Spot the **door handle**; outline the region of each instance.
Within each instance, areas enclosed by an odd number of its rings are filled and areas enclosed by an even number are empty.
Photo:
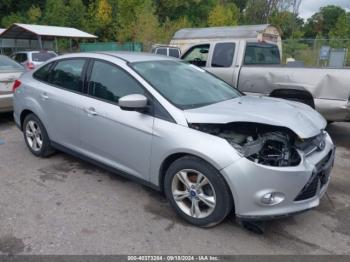
[[[48,93],[45,93],[41,94],[41,96],[42,100],[46,100],[50,97],[46,94]]]
[[[85,108],[84,111],[89,115],[95,116],[99,114],[96,112],[95,108],[91,107],[89,108]]]

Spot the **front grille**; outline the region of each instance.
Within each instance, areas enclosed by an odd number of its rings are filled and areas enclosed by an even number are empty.
[[[296,198],[295,197],[294,201],[300,201],[308,199],[313,197],[316,195],[319,181],[319,178],[317,174],[315,173],[314,173],[308,182],[300,192]]]
[[[322,170],[328,163],[328,162],[332,156],[333,152],[332,149],[320,162],[316,164],[316,169],[318,170]]]

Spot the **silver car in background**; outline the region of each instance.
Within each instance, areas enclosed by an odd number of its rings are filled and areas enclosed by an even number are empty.
[[[23,132],[25,141],[30,151],[37,156],[46,157],[58,149],[99,165],[164,192],[176,212],[187,221],[198,226],[207,227],[217,225],[229,214],[234,214],[241,220],[264,220],[296,213],[316,207],[327,188],[334,159],[335,148],[329,135],[325,132],[326,122],[322,116],[310,107],[300,103],[272,98],[246,96],[204,70],[174,58],[140,53],[84,53],[65,55],[50,61],[33,72],[27,72],[20,79],[20,84],[14,92],[15,122]]]
[[[4,112],[8,112],[12,111],[13,107],[12,104],[12,98],[13,94],[12,89],[14,83],[24,71],[24,67],[12,60],[8,57],[3,55],[0,55],[0,113]]]
[[[21,64],[28,70],[32,70],[34,69],[43,63],[47,61],[52,58],[56,57],[58,55],[53,51],[42,50],[39,50],[35,51],[20,51],[16,52],[11,55],[11,58]]]

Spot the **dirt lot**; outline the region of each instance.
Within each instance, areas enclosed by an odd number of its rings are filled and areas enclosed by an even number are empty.
[[[167,202],[159,193],[110,173],[60,152],[49,159],[36,158],[27,150],[20,131],[13,125],[11,114],[0,114],[0,253],[47,254],[350,254],[350,124],[331,124],[329,131],[337,146],[336,162],[327,196],[323,200],[319,207],[309,212],[293,217],[268,223],[265,235],[257,235],[241,229],[231,217],[222,224],[212,229],[200,229],[187,224],[177,217]]]

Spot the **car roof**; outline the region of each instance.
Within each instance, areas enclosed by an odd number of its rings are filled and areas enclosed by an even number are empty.
[[[23,51],[18,51],[14,52],[14,54],[25,53],[33,53],[44,52],[51,53],[55,53],[55,51],[49,50],[25,50]]]
[[[149,53],[141,52],[131,52],[117,51],[115,52],[96,52],[96,53],[108,55],[118,58],[130,63],[137,62],[154,61],[171,60],[175,61],[179,60],[179,59],[162,55],[157,55]]]

